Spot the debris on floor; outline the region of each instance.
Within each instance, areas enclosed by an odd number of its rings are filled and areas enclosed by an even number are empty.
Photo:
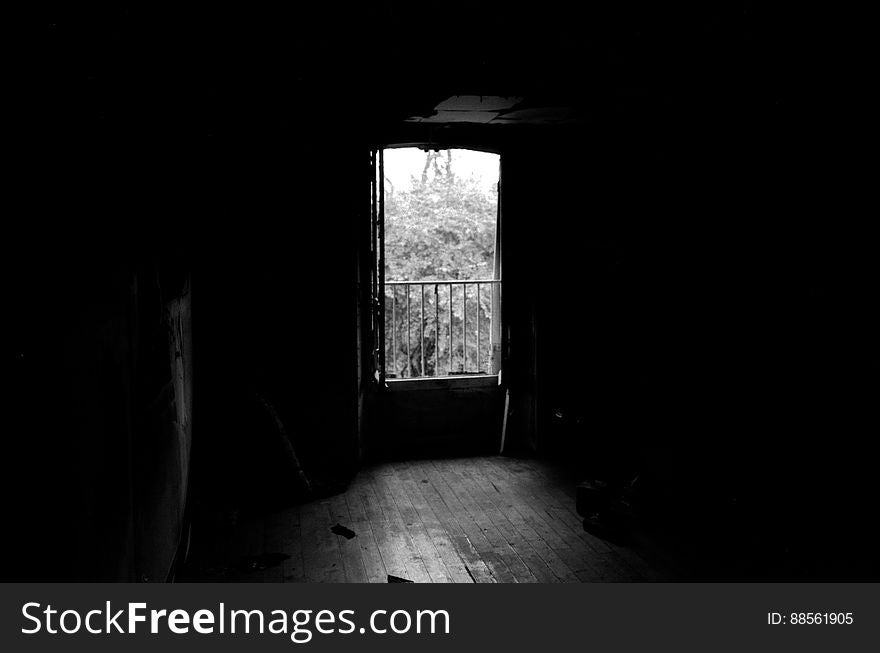
[[[585,531],[598,538],[616,544],[624,545],[628,544],[628,533],[623,525],[618,522],[614,513],[595,513],[584,518],[583,523],[583,527]]]
[[[277,410],[263,394],[254,390],[253,392],[259,405],[270,419],[273,427],[271,434],[273,438],[272,444],[274,453],[283,463],[287,472],[286,477],[293,480],[292,489],[295,496],[302,498],[311,496],[314,489],[303,468],[293,443]]]
[[[396,576],[388,574],[387,580],[388,583],[413,583],[414,581],[406,579]]]
[[[281,563],[290,558],[288,554],[274,552],[272,553],[264,553],[259,555],[241,559],[237,565],[238,569],[247,573],[264,570],[270,568],[279,566]]]
[[[330,529],[333,533],[346,537],[347,539],[351,539],[355,537],[356,533],[350,529],[338,523]]]
[[[586,480],[576,486],[576,510],[584,518],[583,523],[584,530],[601,539],[620,544],[625,544],[629,537],[629,527],[634,511],[633,502],[639,486],[639,476],[635,475],[628,483],[614,484],[601,480]]]
[[[583,517],[590,516],[607,505],[609,501],[608,495],[610,494],[609,488],[606,482],[599,480],[586,480],[576,485],[576,510]]]

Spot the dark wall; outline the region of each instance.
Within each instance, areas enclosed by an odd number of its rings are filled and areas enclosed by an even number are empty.
[[[430,382],[398,383],[378,397],[374,424],[367,443],[370,457],[380,460],[387,457],[413,457],[483,455],[494,455],[500,451],[504,404],[504,389],[499,387],[495,379],[490,379],[489,383],[477,385],[465,382],[457,385]]]
[[[276,476],[286,471],[271,469],[275,432],[256,396],[264,397],[277,411],[309,473],[347,478],[357,463],[357,295],[355,231],[358,207],[354,200],[359,171],[366,187],[369,177],[368,158],[354,148],[343,149],[331,135],[281,131],[269,141],[237,144],[210,164],[216,175],[207,175],[203,213],[211,223],[194,235],[195,284],[199,291],[195,331],[200,338],[197,359],[202,381],[199,398],[204,410],[200,499],[209,505],[218,501],[240,508],[290,501],[296,498]]]
[[[785,128],[765,113],[737,128],[738,139],[699,129],[708,122],[731,124],[735,111],[714,111],[671,139],[612,137],[571,134],[527,146],[516,159],[519,167],[516,214],[532,228],[520,228],[528,241],[519,264],[528,267],[533,310],[528,316],[536,332],[534,408],[537,412],[536,449],[577,461],[579,476],[627,481],[637,476],[655,492],[654,514],[678,525],[729,521],[717,538],[740,543],[744,533],[791,563],[790,577],[858,577],[863,562],[841,563],[846,556],[864,561],[876,530],[870,515],[876,502],[876,440],[867,434],[877,430],[878,348],[872,336],[880,327],[872,299],[877,293],[878,268],[874,230],[839,217],[844,209],[828,197],[839,181],[820,147],[806,158],[793,135],[805,117],[795,114]],[[789,142],[792,148],[765,147],[776,141]],[[779,566],[767,577],[780,578]]]
[[[31,242],[19,241],[20,249],[8,259],[3,292],[18,316],[7,324],[4,370],[9,403],[5,403],[7,470],[2,488],[8,517],[8,564],[3,577],[23,579],[110,580],[165,579],[169,574],[183,525],[192,414],[192,356],[189,312],[191,307],[187,273],[169,264],[146,266],[121,259],[101,248],[77,247],[75,257],[48,241],[33,249]]]

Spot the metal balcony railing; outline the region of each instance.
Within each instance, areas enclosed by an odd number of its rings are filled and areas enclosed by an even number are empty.
[[[384,314],[385,326],[385,377],[391,379],[431,377],[498,373],[499,330],[493,321],[500,306],[501,280],[440,280],[415,282],[386,281]]]

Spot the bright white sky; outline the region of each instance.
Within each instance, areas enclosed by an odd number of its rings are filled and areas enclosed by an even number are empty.
[[[456,176],[465,178],[472,175],[484,188],[488,189],[498,182],[499,174],[499,155],[490,153],[464,149],[452,149],[452,168]],[[405,190],[411,187],[411,176],[415,175],[417,179],[420,178],[426,155],[425,151],[418,148],[411,147],[407,148],[394,148],[386,149],[384,153],[384,166],[386,178],[399,190]]]

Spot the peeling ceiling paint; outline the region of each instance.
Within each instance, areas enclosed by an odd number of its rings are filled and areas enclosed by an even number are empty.
[[[436,124],[464,123],[481,124],[558,124],[578,122],[582,117],[575,108],[568,106],[535,106],[523,108],[517,108],[524,103],[524,98],[511,96],[454,95],[438,103],[430,115],[413,116],[408,118],[406,122],[414,122]]]

